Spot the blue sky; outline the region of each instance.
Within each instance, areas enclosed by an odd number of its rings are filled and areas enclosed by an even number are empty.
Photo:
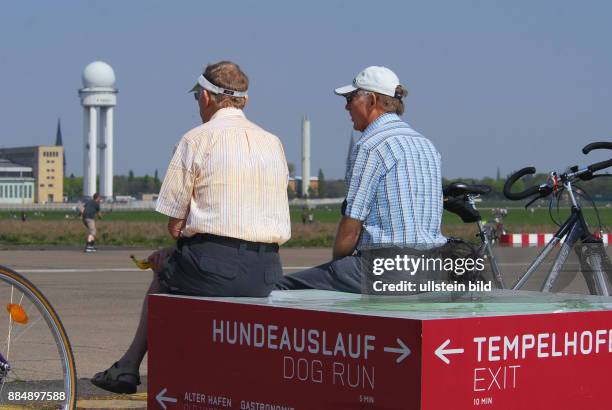
[[[199,123],[196,103],[187,93],[205,64],[223,59],[235,60],[251,78],[250,99],[246,112],[250,119],[278,135],[284,143],[288,161],[299,165],[301,119],[305,114],[312,120],[312,174],[322,167],[327,177],[342,177],[351,124],[342,99],[333,95],[332,88],[350,83],[357,72],[368,65],[384,65],[394,70],[409,90],[404,118],[417,130],[432,140],[442,155],[444,177],[494,176],[498,165],[503,175],[529,164],[543,171],[592,162],[580,153],[581,146],[596,140],[612,141],[612,1],[527,1],[304,1],[243,1],[221,2],[189,1],[104,1],[4,2],[0,14],[0,147],[53,144],[57,118],[61,116],[69,173],[82,176],[83,119],[78,95],[83,67],[95,60],[103,60],[115,68],[119,98],[115,116],[115,174],[126,174],[130,168],[138,175],[164,173],[174,146],[183,133]],[[603,153],[592,153],[593,161],[605,158]]]

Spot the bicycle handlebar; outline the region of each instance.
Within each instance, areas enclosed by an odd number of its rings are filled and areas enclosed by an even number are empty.
[[[612,143],[610,142],[595,142],[587,145],[582,149],[582,151],[585,155],[589,153],[591,151],[597,149],[611,149],[612,151]]]
[[[511,192],[512,185],[522,177],[526,175],[535,174],[536,170],[534,167],[526,167],[511,175],[506,181],[503,188],[503,193],[506,198],[513,200],[520,200],[540,192],[540,187],[536,186],[532,186],[520,192],[515,193]]]
[[[593,164],[592,164],[587,167],[590,172],[593,173],[599,170],[601,170],[609,167],[612,166],[612,159],[604,161],[603,161]]]
[[[511,190],[512,186],[522,177],[528,175],[535,174],[536,170],[534,167],[525,167],[511,175],[504,184],[503,193],[505,197],[511,200],[520,200],[539,193],[541,197],[549,195],[555,188],[548,184],[544,184],[537,186],[532,186],[520,192],[513,193]],[[570,169],[571,171],[560,175],[559,177],[563,182],[567,179],[579,178],[583,180],[589,180],[595,177],[594,173],[598,171],[612,166],[612,159],[610,159],[589,165],[579,170],[577,166]],[[612,142],[595,142],[587,145],[582,149],[583,154],[587,154],[593,150],[602,149],[608,149],[612,150]]]
[[[596,142],[586,145],[582,150],[583,154],[587,154],[593,150],[600,149],[608,149],[612,150],[612,142]],[[603,161],[596,163],[590,165],[586,167],[588,170],[590,175],[586,175],[586,178],[581,179],[589,179],[589,177],[592,177],[592,173],[612,166],[612,159],[609,160]]]

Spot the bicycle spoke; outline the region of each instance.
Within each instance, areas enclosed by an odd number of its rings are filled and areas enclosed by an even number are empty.
[[[28,325],[19,335],[14,337],[13,340],[13,342],[17,342],[27,331],[33,327],[40,321],[43,319],[41,315],[36,321],[31,321]]]

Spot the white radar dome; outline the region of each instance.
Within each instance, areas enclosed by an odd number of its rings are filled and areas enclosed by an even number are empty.
[[[83,72],[82,77],[83,86],[86,88],[109,87],[113,87],[116,79],[113,68],[107,63],[100,61],[95,61],[86,66]]]

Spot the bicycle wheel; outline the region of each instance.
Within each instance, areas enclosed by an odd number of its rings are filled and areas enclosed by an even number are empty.
[[[57,314],[42,293],[30,282],[19,274],[5,267],[0,267],[0,409],[27,404],[27,408],[64,409],[76,409],[76,371],[72,350],[64,328]]]

